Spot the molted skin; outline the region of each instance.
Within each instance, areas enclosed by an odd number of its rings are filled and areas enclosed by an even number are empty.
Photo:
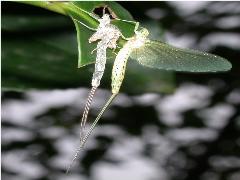
[[[100,40],[97,45],[97,53],[96,57],[95,70],[93,74],[92,81],[92,87],[90,92],[89,93],[85,106],[80,126],[80,140],[81,144],[79,148],[78,148],[74,157],[72,161],[67,170],[67,172],[69,171],[75,159],[76,159],[81,148],[84,143],[84,135],[85,127],[87,120],[89,110],[96,90],[99,85],[105,69],[106,59],[106,52],[107,48],[110,48],[115,49],[117,45],[117,41],[121,35],[121,33],[119,29],[115,26],[110,24],[110,19],[109,15],[105,14],[101,19],[99,19],[100,24],[99,25],[96,32],[89,38],[89,43],[91,43],[95,41]]]
[[[119,29],[115,26],[111,24],[110,23],[110,19],[109,15],[105,14],[102,19],[99,20],[100,23],[98,29],[97,27],[97,31],[89,38],[89,43],[91,43],[95,41],[100,40],[97,45],[97,54],[96,58],[95,69],[92,79],[92,86],[94,87],[98,87],[100,84],[101,79],[103,75],[105,69],[106,59],[106,52],[107,48],[115,49],[117,45],[117,41],[121,35],[121,33]]]

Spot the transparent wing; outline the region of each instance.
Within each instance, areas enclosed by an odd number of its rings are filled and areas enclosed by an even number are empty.
[[[137,60],[141,64],[148,67],[169,70],[181,71],[198,72],[206,72],[227,71],[232,67],[230,62],[223,58],[215,55],[202,52],[194,50],[177,48],[162,42],[156,41],[152,41],[148,40],[143,47],[136,49],[132,52],[130,57]]]

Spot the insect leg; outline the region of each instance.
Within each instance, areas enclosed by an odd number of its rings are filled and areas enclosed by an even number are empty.
[[[115,52],[115,48],[112,52],[113,53],[116,55],[118,54]]]
[[[80,21],[76,19],[71,16],[71,17],[75,23],[76,22],[77,22],[81,24],[87,28],[93,31],[97,31],[97,29],[93,28],[90,27]]]
[[[92,35],[88,40],[90,44],[91,43],[94,42],[98,40],[102,40],[103,38],[103,34],[101,30],[97,29],[98,30],[94,33]]]
[[[106,6],[104,6],[103,11],[103,16],[104,14],[105,16]]]
[[[120,19],[118,18],[113,18],[120,21],[132,23],[136,24],[136,27],[139,22],[127,20]]]
[[[135,24],[134,31],[136,34],[138,27],[139,29],[139,22],[126,20],[121,19],[117,18],[114,19],[125,22],[134,23]],[[132,38],[127,38],[121,34],[121,37],[126,40],[128,40]]]
[[[96,48],[92,50],[91,53],[92,55],[94,52],[95,51],[98,49]]]
[[[121,36],[124,40],[128,40],[127,41],[131,39],[132,38],[129,38],[125,37],[122,33]]]
[[[139,22],[136,22],[135,28],[134,31],[136,34],[138,27],[139,29]]]

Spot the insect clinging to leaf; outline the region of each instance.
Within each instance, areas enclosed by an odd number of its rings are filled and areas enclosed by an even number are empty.
[[[83,146],[93,130],[98,121],[101,117],[107,108],[119,92],[121,86],[124,78],[127,62],[128,58],[135,59],[142,65],[153,68],[178,71],[195,72],[207,72],[226,71],[231,69],[231,64],[225,59],[221,57],[211,54],[194,50],[177,48],[162,42],[158,41],[153,41],[147,38],[149,31],[145,28],[138,30],[139,24],[137,23],[134,31],[135,35],[131,38],[127,38],[127,41],[122,48],[118,53],[115,59],[112,71],[112,84],[111,82],[112,90],[112,94],[111,96],[96,118],[82,142]]]
[[[139,27],[139,22],[135,22],[134,36],[130,38],[125,38],[122,34],[118,28],[119,33],[115,35],[113,43],[115,48],[117,45],[117,39],[121,37],[126,40],[125,44],[123,46],[119,51],[116,56],[113,67],[111,80],[112,94],[100,112],[88,131],[85,136],[81,136],[81,140],[80,149],[84,146],[88,138],[91,134],[98,121],[119,92],[124,78],[127,64],[129,57],[138,61],[142,65],[147,67],[159,69],[176,71],[195,72],[209,72],[226,71],[231,69],[231,64],[225,59],[221,57],[211,54],[194,50],[177,48],[175,47],[160,41],[152,40],[148,39],[149,31],[145,28]],[[87,113],[83,117],[84,121],[81,122],[81,127],[85,126],[87,115]],[[95,65],[95,70],[97,69],[98,60],[98,56],[101,52],[97,52],[96,64]],[[95,71],[93,76],[92,84],[93,88],[96,87],[93,82],[96,75],[97,71]],[[92,95],[90,95],[95,93],[95,89],[92,89],[89,96],[92,101]],[[116,18],[116,20],[132,23],[132,21],[123,20]],[[108,48],[114,47],[110,45],[105,45],[105,51],[107,47]],[[102,68],[100,77],[102,77],[103,72],[105,68]],[[105,59],[106,61],[106,54],[104,54]],[[89,109],[83,111],[88,112]],[[89,103],[85,105],[88,107]],[[106,36],[110,36],[107,33]],[[98,49],[101,47],[97,47],[97,51]]]
[[[100,23],[96,31],[89,39],[89,43],[96,42],[94,41],[100,40],[97,45],[97,48],[92,51],[96,50],[97,51],[96,55],[96,59],[95,68],[92,79],[92,84],[91,82],[92,87],[87,100],[84,110],[81,123],[81,131],[82,135],[80,137],[81,139],[84,135],[84,128],[86,123],[89,110],[90,106],[92,102],[93,96],[97,88],[100,84],[105,68],[106,60],[107,59],[106,54],[107,48],[116,49],[116,43],[121,34],[117,27],[111,24],[110,23],[110,19],[109,15],[105,14],[104,14],[101,20],[100,18],[99,21]]]
[[[117,27],[111,24],[110,23],[110,18],[108,14],[104,14],[102,18],[97,20],[99,20],[99,25],[95,32],[89,39],[89,43],[96,42],[94,41],[100,40],[97,45],[96,49],[95,48],[92,52],[96,50],[97,52],[96,55],[96,59],[95,68],[92,79],[92,84],[91,82],[92,87],[88,96],[85,106],[81,121],[80,128],[80,147],[77,151],[70,165],[67,170],[67,172],[69,171],[75,159],[76,159],[81,148],[81,145],[84,135],[85,137],[84,133],[88,115],[93,98],[94,95],[97,88],[100,84],[105,68],[106,60],[107,59],[106,54],[107,48],[116,49],[117,44],[117,40],[118,40],[121,34],[121,33]]]

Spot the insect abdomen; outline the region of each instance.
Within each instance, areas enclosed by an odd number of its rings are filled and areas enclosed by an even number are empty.
[[[99,42],[98,41],[97,48],[97,54],[95,66],[95,69],[92,80],[92,86],[97,87],[100,85],[100,82],[102,78],[105,68],[106,60],[106,53],[107,45],[105,41],[103,40]]]
[[[119,92],[122,82],[124,78],[126,68],[126,64],[132,50],[130,43],[126,43],[123,48],[119,51],[114,62],[114,63],[112,71],[112,93],[115,94]]]

